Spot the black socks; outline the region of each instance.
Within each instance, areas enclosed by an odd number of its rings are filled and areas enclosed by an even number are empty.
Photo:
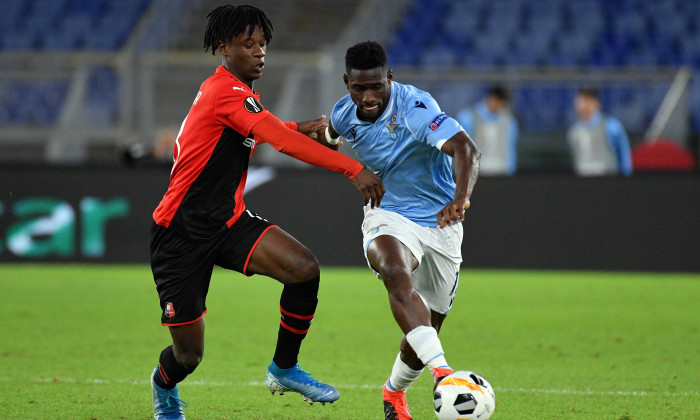
[[[314,315],[317,304],[317,297],[320,280],[320,276],[305,282],[285,285],[280,300],[281,317],[277,344],[273,360],[278,367],[284,369],[293,367],[296,363],[301,343],[308,331]]]
[[[174,355],[172,345],[163,350],[160,355],[158,369],[154,377],[154,382],[160,387],[164,389],[171,389],[184,379],[189,374],[194,370],[189,371],[177,362]]]

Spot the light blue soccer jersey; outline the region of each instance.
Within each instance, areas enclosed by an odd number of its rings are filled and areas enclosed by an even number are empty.
[[[436,214],[454,198],[455,185],[452,175],[452,158],[439,150],[442,144],[463,129],[458,122],[441,111],[437,103],[429,94],[410,85],[405,85],[391,81],[391,96],[385,112],[373,123],[360,120],[357,116],[357,108],[349,94],[339,100],[331,113],[331,123],[334,129],[346,139],[369,170],[381,177],[386,190],[381,202],[381,208],[398,213],[422,226],[437,226]]]

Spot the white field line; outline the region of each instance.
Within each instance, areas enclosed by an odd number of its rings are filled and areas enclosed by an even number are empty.
[[[700,391],[671,392],[667,391],[640,391],[620,390],[614,391],[562,389],[516,388],[510,388],[494,387],[496,393],[520,393],[570,395],[613,396],[630,396],[634,397],[657,396],[680,397],[700,397]],[[72,378],[53,377],[49,378],[34,378],[33,382],[54,383],[89,384],[123,384],[146,385],[150,384],[149,380],[108,379],[80,379]],[[197,380],[188,380],[182,384],[188,386],[233,387],[262,387],[266,384],[262,381],[240,382],[224,382]],[[381,389],[382,384],[332,384],[339,389]],[[427,390],[428,386],[413,386],[412,389]]]

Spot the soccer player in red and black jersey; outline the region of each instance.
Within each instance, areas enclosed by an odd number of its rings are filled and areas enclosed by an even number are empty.
[[[379,205],[384,189],[380,179],[356,161],[305,136],[325,127],[322,119],[300,123],[282,122],[262,106],[252,84],[263,74],[267,44],[271,39],[272,25],[264,12],[253,6],[227,6],[217,7],[209,14],[204,46],[220,53],[223,63],[201,86],[177,136],[169,188],[154,213],[151,248],[151,264],[162,311],[161,323],[169,328],[174,343],[163,350],[152,376],[154,414],[156,419],[185,419],[176,385],[198,366],[203,356],[205,300],[214,264],[249,276],[260,273],[284,284],[280,302],[281,318],[275,352],[266,376],[266,383],[272,392],[298,391],[307,401],[326,403],[339,399],[338,390],[316,380],[298,366],[297,359],[301,343],[309,328],[315,312],[320,275],[318,262],[308,249],[284,231],[246,208],[243,198],[249,159],[258,143],[267,142],[280,151],[310,164],[345,174],[362,193],[365,203]]]

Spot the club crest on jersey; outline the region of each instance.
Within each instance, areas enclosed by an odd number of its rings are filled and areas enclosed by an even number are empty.
[[[166,302],[164,310],[164,315],[168,318],[172,318],[175,314],[175,312],[174,307],[172,302]]]
[[[244,103],[244,107],[248,112],[253,113],[258,113],[262,111],[263,107],[259,101],[255,98],[251,96],[245,99]]]
[[[437,116],[429,126],[431,130],[436,130],[447,117],[446,113],[442,113]]]
[[[396,128],[399,127],[399,124],[396,124],[397,116],[395,113],[391,118],[389,123],[385,124],[385,127],[388,129],[390,136],[393,140],[397,140],[398,139],[398,135],[396,132]]]

